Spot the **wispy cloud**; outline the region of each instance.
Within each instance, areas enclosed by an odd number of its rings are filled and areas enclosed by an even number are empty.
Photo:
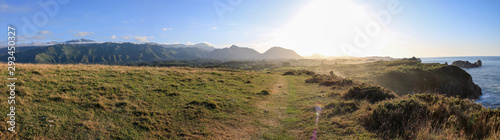
[[[163,28],[162,30],[164,31],[173,30],[173,28]]]
[[[142,37],[134,37],[134,40],[144,42],[148,42],[147,37],[148,36],[144,36]]]
[[[20,6],[10,5],[6,4],[4,1],[0,1],[0,12],[5,13],[18,13],[29,12],[33,10],[32,8],[27,5]]]
[[[132,39],[136,41],[145,42],[149,42],[148,38],[149,39],[155,38],[155,36],[139,36],[127,35],[129,36],[124,36],[120,38],[127,40]]]
[[[116,35],[113,35],[109,38],[113,39],[116,39]]]
[[[155,37],[153,36],[148,36],[150,37],[146,36],[138,36],[134,37],[134,40],[144,42],[149,42],[148,38],[151,39]]]
[[[39,31],[36,33],[41,34],[52,34],[52,32],[50,31],[45,30],[43,31]]]
[[[213,30],[215,30],[219,27],[212,27]]]
[[[0,4],[0,9],[3,11],[8,8],[10,7],[6,4]]]
[[[89,36],[95,34],[92,32],[78,32],[78,33],[73,36],[76,37],[82,37]]]

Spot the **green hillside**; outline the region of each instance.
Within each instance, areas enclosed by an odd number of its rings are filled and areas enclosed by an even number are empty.
[[[17,62],[28,63],[40,63],[63,64],[81,63],[88,64],[123,64],[127,62],[147,62],[163,60],[170,60],[195,59],[204,58],[210,52],[197,48],[168,48],[157,45],[147,44],[117,43],[111,43],[80,44],[61,44],[44,47],[40,47],[23,51],[17,52],[16,56]],[[7,55],[4,55],[0,57],[6,59]]]
[[[315,129],[315,104],[322,104],[323,110],[320,114],[317,135],[319,139],[438,139],[500,139],[500,110],[487,109],[469,100],[432,94],[421,94],[405,95],[375,84],[365,83],[366,79],[360,78],[344,78],[335,74],[316,74],[310,70],[317,68],[285,67],[272,70],[247,71],[215,68],[164,67],[144,67],[71,64],[67,65],[41,64],[17,64],[16,99],[16,133],[7,132],[7,121],[0,122],[0,137],[4,139],[309,139]],[[394,65],[406,66],[397,61],[353,65],[359,67],[375,64],[387,67]],[[421,64],[426,70],[445,67],[431,64]],[[0,107],[0,112],[8,112],[8,104],[4,102]],[[0,89],[4,93],[10,92],[6,85]],[[2,68],[1,73],[7,77],[7,70]],[[6,93],[0,100],[7,101],[8,97]],[[1,79],[2,83],[7,83],[8,79]],[[0,66],[7,67],[6,63]]]

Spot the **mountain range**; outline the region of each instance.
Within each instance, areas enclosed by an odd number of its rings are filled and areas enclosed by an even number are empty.
[[[261,54],[252,48],[240,47],[233,45],[228,48],[218,49],[206,43],[201,43],[192,45],[178,44],[141,43],[141,44],[126,42],[98,42],[86,39],[79,39],[62,42],[51,42],[55,45],[43,46],[32,46],[16,47],[16,62],[25,63],[95,63],[114,64],[128,62],[146,62],[168,60],[204,59],[225,60],[225,61],[236,60],[253,60],[276,59],[301,59],[302,57],[292,50],[279,47],[274,47]],[[1,48],[0,52],[6,52],[0,55],[1,61],[8,60],[7,48]]]

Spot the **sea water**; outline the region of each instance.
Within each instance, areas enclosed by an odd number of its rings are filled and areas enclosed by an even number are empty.
[[[483,95],[478,99],[475,100],[476,103],[479,103],[486,107],[496,108],[500,106],[500,56],[479,56],[477,57],[435,57],[421,58],[423,63],[440,63],[442,64],[446,62],[451,65],[452,62],[458,60],[468,61],[472,63],[476,62],[478,60],[482,60],[482,66],[475,68],[462,68],[472,76],[473,82],[477,84],[482,90]]]

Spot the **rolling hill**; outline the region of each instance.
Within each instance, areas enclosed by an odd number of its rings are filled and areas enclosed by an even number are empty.
[[[52,63],[65,64],[74,63],[97,64],[120,64],[130,62],[147,62],[172,60],[210,59],[227,61],[236,60],[252,60],[275,59],[298,59],[303,58],[292,50],[286,49],[279,47],[274,47],[262,54],[250,48],[240,47],[234,45],[228,48],[217,49],[208,44],[202,43],[193,45],[177,44],[169,44],[147,43],[142,44],[105,42],[106,43],[75,43],[89,40],[82,40],[71,41],[48,46],[36,46],[18,47],[16,53],[16,62],[27,63]],[[7,60],[8,54],[0,55],[1,60]],[[6,47],[0,50],[6,52]]]

